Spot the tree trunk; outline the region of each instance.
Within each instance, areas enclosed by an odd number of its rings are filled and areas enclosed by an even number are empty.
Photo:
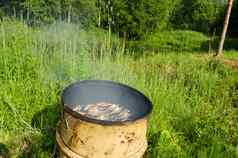
[[[227,9],[226,15],[225,19],[222,33],[219,45],[218,53],[217,51],[216,56],[218,57],[223,55],[224,40],[225,41],[226,34],[229,23],[229,21],[230,17],[233,4],[233,0],[228,0]]]
[[[27,18],[26,16],[27,20],[27,23],[29,23],[30,17],[30,9],[28,5],[27,10]]]
[[[99,10],[98,15],[98,27],[101,27],[101,1],[99,0],[98,3],[99,3],[98,6]]]
[[[71,14],[72,6],[71,5],[69,6],[68,15],[67,22],[70,23],[71,23]]]
[[[14,18],[17,18],[16,8],[14,6],[13,8],[13,12],[14,16],[13,14]]]

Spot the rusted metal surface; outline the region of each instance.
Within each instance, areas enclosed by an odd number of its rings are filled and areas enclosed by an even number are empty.
[[[146,137],[147,129],[147,119],[152,110],[152,104],[150,100],[140,92],[133,88],[123,84],[115,82],[103,80],[85,80],[72,84],[65,88],[62,94],[62,103],[64,107],[64,111],[58,128],[56,136],[59,147],[61,158],[142,158],[147,148],[147,141]]]
[[[59,147],[60,153],[60,157],[63,158],[84,158],[82,157],[71,150],[66,146],[61,137],[58,131],[56,133],[56,139]]]
[[[57,140],[63,154],[61,154],[62,158],[66,157],[75,158],[141,158],[143,155],[147,147],[147,141],[146,137],[147,127],[147,119],[141,119],[134,122],[129,122],[125,124],[121,125],[103,125],[92,123],[86,122],[74,117],[65,111],[63,118],[61,121],[57,136]]]

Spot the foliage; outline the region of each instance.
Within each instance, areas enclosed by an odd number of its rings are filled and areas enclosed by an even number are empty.
[[[96,18],[97,10],[96,4],[96,0],[85,1],[67,0],[30,0],[12,1],[6,0],[8,1],[0,1],[0,6],[3,6],[4,9],[7,14],[13,16],[20,17],[26,19],[28,23],[51,23],[55,21],[56,20],[66,20],[70,22],[78,22],[80,19],[80,22],[85,24],[88,25],[92,23],[93,25]]]
[[[169,0],[165,1],[161,0],[143,0],[133,1],[121,0],[117,1],[105,0],[101,0],[99,4],[102,16],[101,19],[104,28],[111,27],[114,32],[118,32],[120,36],[125,37],[132,39],[136,39],[141,38],[147,34],[149,34],[154,31],[159,31],[170,28],[170,27],[178,29],[190,29],[199,31],[203,32],[207,34],[220,31],[221,25],[217,25],[223,21],[223,15],[225,8],[224,3],[219,2],[215,0],[176,0]]]
[[[224,8],[224,6],[219,4],[215,1],[207,0],[208,1],[200,0],[196,0],[193,5],[193,8],[197,8],[193,11],[192,16],[193,20],[195,25],[194,28],[198,28],[198,31],[209,32],[212,26],[218,20],[221,15],[222,11]]]
[[[51,23],[60,20],[76,23],[80,22],[88,27],[92,25],[102,27],[107,30],[111,29],[113,32],[118,33],[121,37],[125,37],[131,39],[140,39],[154,31],[161,31],[169,29],[186,29],[199,31],[207,34],[220,33],[222,26],[224,14],[226,6],[225,1],[215,0],[138,0],[92,0],[88,1],[82,0],[20,0],[22,1],[14,0],[0,0],[0,8],[3,8],[3,13],[7,15],[14,16],[22,19],[26,19],[30,24],[35,23],[37,24],[42,23]],[[235,0],[235,7],[231,19],[230,34],[237,34],[237,20],[236,16],[237,0]]]
[[[236,0],[235,0],[233,6],[231,15],[230,20],[228,31],[229,32],[227,32],[230,37],[238,37],[238,28],[237,30],[238,22],[238,13],[237,15],[238,9],[238,1]]]
[[[140,38],[147,33],[154,31],[156,29],[162,29],[168,27],[168,22],[176,5],[179,2],[172,0],[165,1],[161,0],[157,1],[153,0],[136,0],[138,1],[122,0],[115,1],[107,0],[102,0],[100,4],[101,9],[102,13],[102,19],[103,27],[111,27],[114,32],[118,32],[122,36],[132,39],[136,39]]]
[[[98,9],[96,5],[96,0],[84,1],[86,0],[83,0],[79,1],[74,1],[72,5],[73,7],[73,13],[76,15],[73,17],[77,18],[77,21],[85,25],[86,23],[87,27],[89,25],[96,25],[97,21]]]
[[[213,0],[182,0],[182,2],[180,6],[172,20],[174,27],[178,28],[191,29],[207,33],[209,33],[217,30],[214,29],[220,29],[220,26],[216,26],[217,21],[221,22],[225,8],[226,5],[225,5],[219,1]]]

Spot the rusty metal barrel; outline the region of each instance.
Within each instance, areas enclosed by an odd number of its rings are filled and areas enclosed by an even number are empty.
[[[72,84],[65,88],[62,94],[62,103],[64,106],[64,110],[58,127],[56,133],[56,138],[59,148],[61,158],[142,158],[147,148],[147,133],[148,117],[152,110],[152,104],[149,99],[137,90],[126,85],[116,82],[101,80],[85,80]],[[85,115],[74,109],[81,105],[87,106],[99,103],[100,102],[106,102],[119,105],[128,110],[130,114],[127,118],[122,120],[118,119],[113,120],[107,119],[99,119]]]

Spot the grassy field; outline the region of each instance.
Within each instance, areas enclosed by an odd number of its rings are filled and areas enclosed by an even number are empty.
[[[223,55],[225,56],[225,57],[229,59],[238,59],[238,55],[237,51],[229,51]]]
[[[29,157],[44,158],[57,157],[57,152],[55,140],[55,129],[62,107],[60,103],[60,95],[64,87],[77,80],[92,79],[104,79],[117,81],[128,84],[142,91],[152,100],[154,107],[150,120],[148,136],[149,146],[147,153],[147,158],[188,158],[192,157],[207,158],[233,158],[238,157],[238,71],[211,58],[205,60],[197,54],[188,52],[152,53],[135,58],[131,52],[125,51],[123,46],[114,36],[109,43],[107,34],[98,30],[83,30],[80,26],[61,23],[39,28],[30,28],[19,22],[6,20],[0,23],[0,136],[0,154],[15,157],[27,158]],[[237,52],[225,52],[228,58],[237,58]]]

